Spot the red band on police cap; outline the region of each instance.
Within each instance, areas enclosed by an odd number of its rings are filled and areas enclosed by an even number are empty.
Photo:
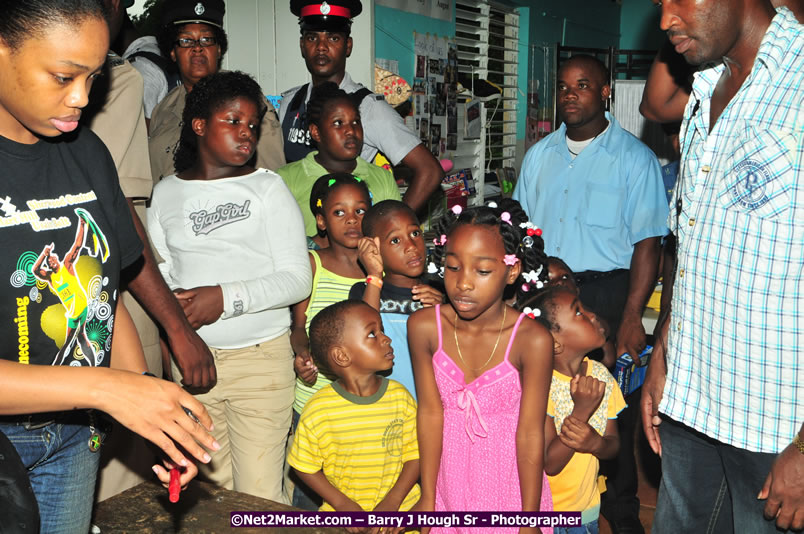
[[[341,6],[331,5],[325,2],[321,4],[310,5],[303,7],[300,12],[300,17],[328,15],[343,17],[348,19],[351,18],[351,11],[347,8]]]

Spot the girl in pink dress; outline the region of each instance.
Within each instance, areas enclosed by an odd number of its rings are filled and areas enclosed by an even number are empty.
[[[474,208],[449,214],[436,228],[434,263],[430,270],[442,272],[449,303],[415,312],[408,321],[408,337],[419,404],[418,418],[422,495],[417,511],[552,511],[552,498],[543,470],[545,414],[552,371],[553,340],[546,328],[509,307],[504,301],[504,290],[513,285],[520,296],[547,280],[546,258],[539,229],[529,223],[517,201],[505,200],[499,206]],[[515,532],[515,528],[449,528],[449,532]]]

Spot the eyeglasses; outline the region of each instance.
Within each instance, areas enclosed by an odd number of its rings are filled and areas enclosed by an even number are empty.
[[[186,38],[180,38],[174,42],[175,45],[181,48],[194,48],[200,45],[202,47],[208,47],[213,46],[217,44],[217,38],[213,36],[204,36],[198,39]]]

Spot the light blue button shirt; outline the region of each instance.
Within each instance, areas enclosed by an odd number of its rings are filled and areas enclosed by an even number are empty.
[[[566,125],[561,127],[529,150],[524,159],[521,173],[512,197],[519,201],[531,220],[542,228],[547,254],[562,258],[575,273],[589,270],[606,271],[629,267],[635,243],[650,237],[664,236],[668,230],[666,224],[668,208],[660,166],[654,153],[633,135],[624,130],[610,114],[605,113],[611,127],[589,145],[573,160],[566,143]]]

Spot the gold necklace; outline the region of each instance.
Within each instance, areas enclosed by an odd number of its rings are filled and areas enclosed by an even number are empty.
[[[493,358],[499,343],[504,325],[508,306],[504,305],[504,311],[502,320],[498,335],[492,351],[489,357],[481,367],[477,368],[470,368],[462,356],[458,341],[457,330],[458,320],[459,318],[456,310],[454,329],[454,338],[459,357],[462,363],[471,371],[479,371],[485,368]]]

